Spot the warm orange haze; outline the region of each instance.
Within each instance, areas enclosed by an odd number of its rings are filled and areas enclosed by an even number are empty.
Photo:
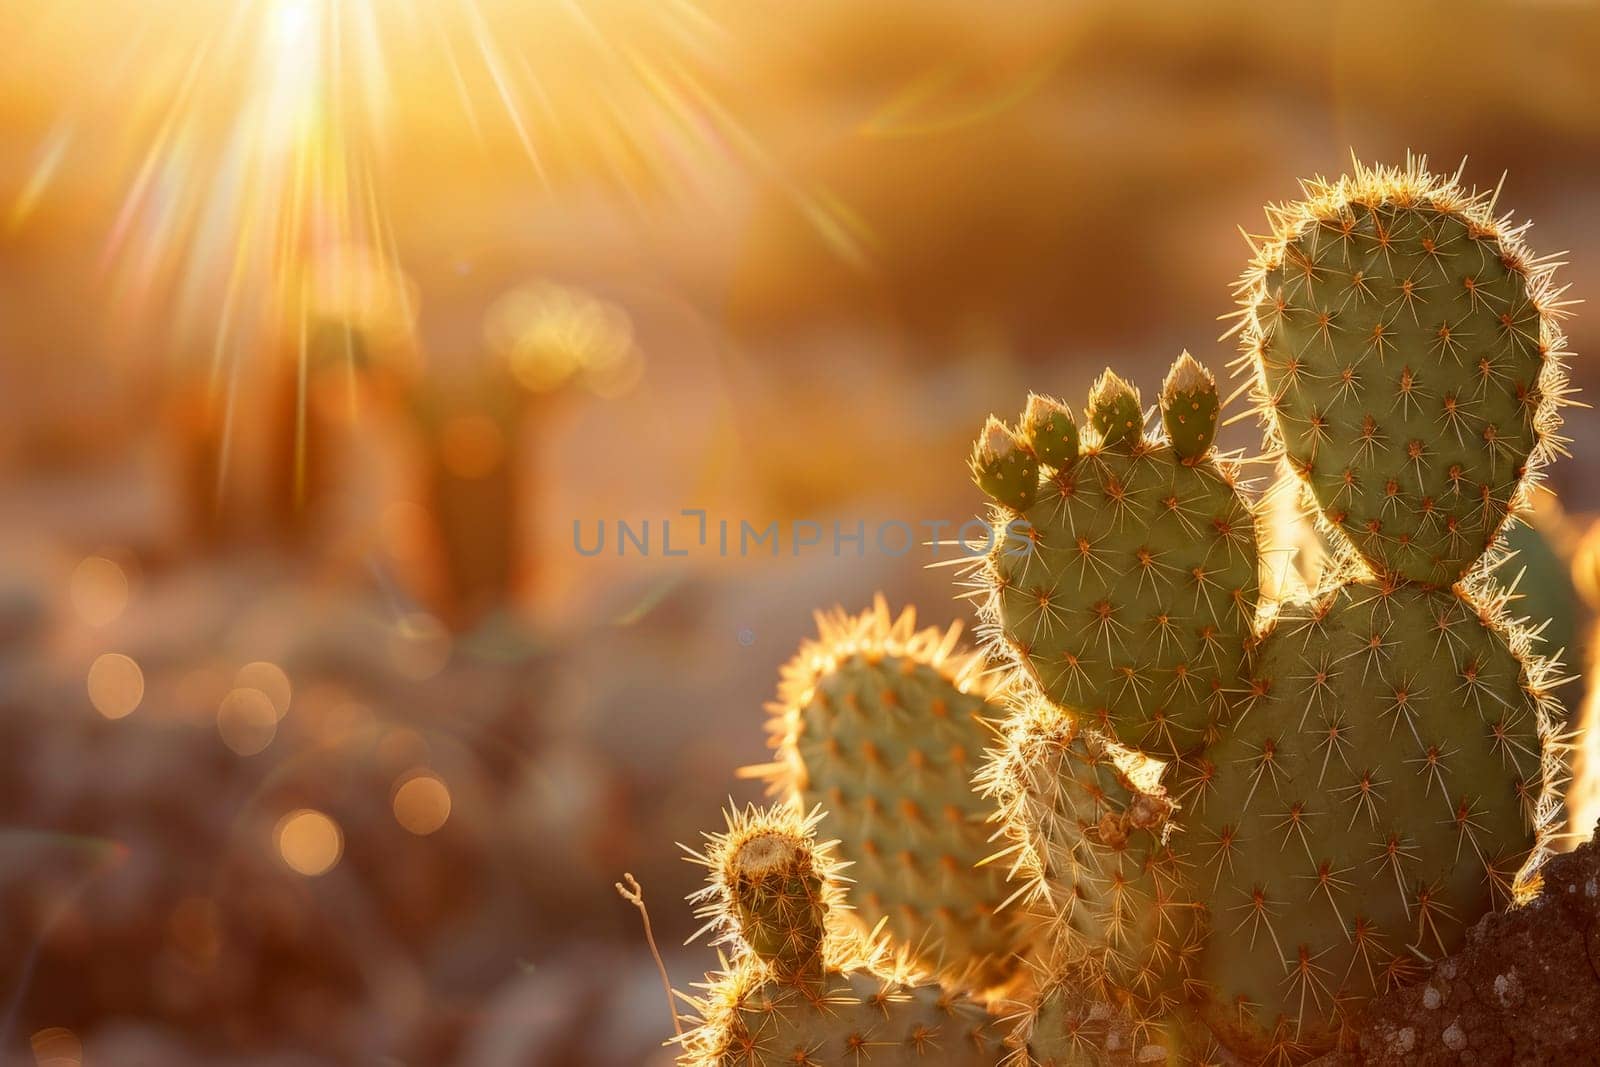
[[[0,1063],[49,1067],[336,1064],[662,1066],[682,1053],[639,913],[613,886],[636,875],[671,986],[689,995],[718,960],[687,897],[705,882],[676,842],[734,879],[729,840],[769,824],[743,805],[802,786],[797,723],[817,679],[777,681],[819,609],[919,604],[918,622],[824,621],[877,656],[920,650],[978,704],[997,697],[944,631],[978,619],[958,583],[985,503],[966,473],[973,436],[1032,389],[1080,402],[1108,363],[1143,389],[1147,407],[1181,350],[1220,376],[1220,448],[1260,454],[1244,378],[1228,381],[1235,280],[1267,225],[1260,205],[1300,195],[1295,179],[1418,154],[1534,226],[1527,242],[1559,260],[1563,302],[1600,292],[1598,6],[1534,2],[1419,8],[1359,1],[1318,6],[928,1],[786,4],[699,0],[10,0],[0,18]],[[1569,456],[1552,465],[1506,573],[1509,615],[1546,619],[1541,650],[1588,677],[1600,588],[1596,422],[1578,406],[1565,411]],[[1262,596],[1314,588],[1330,549],[1281,483],[1258,508]],[[1600,697],[1583,677],[1563,686],[1575,771],[1555,848],[1586,840],[1600,813]],[[1565,326],[1578,402],[1595,391],[1596,316],[1579,303]],[[885,924],[909,940],[951,922],[952,905]],[[1009,928],[980,907],[985,951],[1002,957]],[[944,743],[963,783],[983,741]],[[1288,468],[1250,460],[1241,475],[1259,490]]]

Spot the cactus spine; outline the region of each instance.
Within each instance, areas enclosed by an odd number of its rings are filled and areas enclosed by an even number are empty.
[[[957,647],[961,627],[918,629],[912,608],[893,617],[881,595],[871,609],[855,617],[838,610],[817,614],[818,639],[806,641],[782,673],[778,701],[768,706],[775,762],[753,769],[800,811],[823,806],[820,832],[838,839],[838,856],[851,865],[850,901],[864,928],[884,923],[897,945],[923,968],[934,970],[953,988],[987,989],[1018,975],[1023,935],[1016,909],[1000,909],[1011,893],[1002,864],[981,865],[992,853],[992,807],[970,784],[1003,710],[992,701],[992,676],[983,675],[981,657]]]
[[[837,867],[829,846],[813,841],[819,813],[803,818],[787,805],[764,811],[752,809],[727,815],[727,832],[707,835],[706,848],[690,856],[710,870],[709,884],[694,897],[721,943],[732,945],[733,957],[705,982],[703,995],[690,998],[700,1018],[684,1036],[681,1067],[852,1067],[867,1060],[895,1067],[994,1067],[1004,1055],[989,1014],[965,998],[886,967],[886,952],[861,938],[833,930],[832,918],[840,908]]]

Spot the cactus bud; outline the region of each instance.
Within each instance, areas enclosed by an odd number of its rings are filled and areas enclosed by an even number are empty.
[[[1022,447],[1014,434],[1003,422],[991,416],[987,421],[982,434],[975,444],[969,463],[975,483],[987,495],[999,503],[1019,511],[1028,508],[1036,497],[1039,459]]]
[[[1112,446],[1124,441],[1136,441],[1141,433],[1143,424],[1143,412],[1138,390],[1108,368],[1094,383],[1089,394],[1089,417],[1091,424],[1099,434],[1103,445]]]
[[[1165,380],[1160,399],[1162,421],[1172,448],[1180,458],[1189,460],[1201,458],[1214,445],[1220,404],[1215,380],[1211,373],[1185,350],[1174,363]]]
[[[1065,404],[1051,397],[1030,393],[1022,421],[1022,432],[1026,445],[1043,464],[1059,469],[1070,465],[1077,458],[1079,447],[1079,432],[1071,411]]]

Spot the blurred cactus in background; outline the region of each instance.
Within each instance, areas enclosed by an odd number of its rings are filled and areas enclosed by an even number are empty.
[[[435,524],[444,581],[436,592],[439,613],[458,629],[470,629],[496,613],[508,610],[539,582],[538,555],[527,550],[536,516],[527,513],[528,502],[536,498],[537,462],[530,445],[545,435],[566,394],[578,388],[603,398],[624,391],[636,381],[642,363],[625,310],[581,289],[537,281],[512,288],[491,305],[482,327],[489,358],[468,358],[412,397],[411,408],[423,459],[422,493]]]

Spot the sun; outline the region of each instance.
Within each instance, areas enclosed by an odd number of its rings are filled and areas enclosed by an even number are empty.
[[[58,118],[41,136],[32,173],[0,220],[21,229],[67,176],[93,175],[108,206],[93,302],[129,351],[162,353],[161,373],[223,414],[223,456],[234,414],[272,373],[305,376],[311,342],[328,321],[383,331],[414,347],[419,296],[407,270],[398,204],[459,201],[485,180],[520,182],[534,199],[564,180],[615,182],[634,203],[662,173],[724,164],[732,146],[761,168],[760,150],[699,74],[703,41],[716,27],[690,0],[667,4],[630,0],[151,0],[121,5],[94,0],[23,0],[18,13],[35,64],[54,78]],[[435,143],[440,152],[422,173],[414,164]]]

